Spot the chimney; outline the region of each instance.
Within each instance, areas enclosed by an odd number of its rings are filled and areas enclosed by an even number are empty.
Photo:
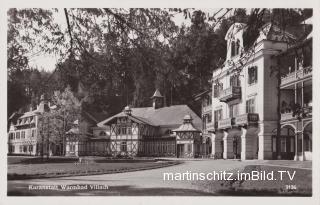
[[[163,107],[163,98],[165,97],[163,97],[158,89],[156,89],[156,90],[152,97],[151,98],[153,102],[153,108],[156,109]]]

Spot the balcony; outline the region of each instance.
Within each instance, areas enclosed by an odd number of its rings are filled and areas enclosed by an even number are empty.
[[[218,97],[218,99],[222,102],[227,102],[231,101],[235,99],[240,99],[241,97],[241,87],[235,86],[230,86],[230,87],[219,92]]]
[[[285,86],[286,85],[294,82],[301,79],[307,78],[311,76],[312,76],[312,66],[308,66],[308,67],[303,68],[287,74],[286,76],[281,78],[281,86]]]
[[[214,122],[206,124],[206,131],[210,131],[208,132],[213,131],[214,131],[218,129],[218,122]]]
[[[202,109],[202,113],[204,113],[211,112],[212,108],[212,105],[207,105],[209,106],[203,106]]]
[[[259,114],[255,113],[245,113],[247,114],[240,115],[235,118],[235,124],[241,126],[253,124],[256,124],[259,120]]]
[[[293,115],[293,111],[291,110],[288,112],[281,113],[281,121],[286,121],[298,119],[312,117],[312,106],[307,106],[305,107],[304,107],[298,111],[298,112],[294,117]]]
[[[226,118],[228,119],[219,120],[218,123],[218,129],[224,129],[231,128],[235,123],[235,118]]]
[[[295,117],[293,117],[293,112],[289,112],[285,113],[281,113],[281,121],[286,121],[295,119]]]

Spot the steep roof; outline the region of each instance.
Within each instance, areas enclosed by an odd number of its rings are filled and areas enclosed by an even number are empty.
[[[192,116],[194,125],[198,130],[199,128],[200,130],[202,121],[201,120],[187,105],[173,105],[173,106],[158,108],[159,109],[154,109],[153,107],[131,108],[132,112],[130,117],[134,118],[143,122],[150,125],[163,127],[174,126],[178,127],[179,126],[183,123],[183,119],[185,115],[189,114]],[[123,112],[121,112],[105,120],[98,123],[98,126],[104,126],[110,122],[112,120],[117,117],[126,116]]]
[[[192,116],[188,114],[183,118],[183,124],[179,126],[180,127],[172,131],[177,132],[187,132],[185,131],[192,132],[201,132],[201,131],[195,128],[192,122],[193,120]]]
[[[162,98],[163,97],[158,89],[156,89],[156,90],[152,97],[151,98],[157,97],[161,97]]]

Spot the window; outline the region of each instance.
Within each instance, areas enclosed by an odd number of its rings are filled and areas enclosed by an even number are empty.
[[[14,133],[9,133],[9,139],[12,140],[14,139]]]
[[[238,116],[239,112],[238,111],[238,104],[233,104],[235,105],[229,105],[229,117],[232,118]]]
[[[219,95],[220,91],[224,90],[223,89],[223,83],[217,83],[219,84],[215,84],[214,87],[214,96],[216,99]]]
[[[220,110],[215,110],[214,113],[214,122],[216,122],[222,119],[222,109],[218,109]]]
[[[212,104],[212,100],[210,95],[206,95],[203,101],[203,107],[210,106]]]
[[[31,132],[31,137],[35,137],[35,131],[37,131],[33,129]]]
[[[187,149],[189,153],[192,152],[192,144],[188,144],[187,147]]]
[[[33,145],[29,145],[29,152],[33,152]]]
[[[129,125],[129,127],[127,127],[127,132],[130,136],[132,133],[132,129]]]
[[[255,67],[249,67],[248,70],[248,83],[249,85],[253,84],[257,82],[257,66],[253,66]]]
[[[75,144],[70,144],[69,148],[70,146],[70,151],[73,152],[75,151]]]
[[[22,153],[23,151],[23,146],[21,144],[19,147],[19,152]]]
[[[238,75],[232,75],[234,76],[230,76],[230,86],[236,86],[236,87],[240,86],[240,80]]]
[[[248,100],[246,102],[246,113],[255,113],[255,98],[252,98]]]
[[[106,136],[106,133],[103,131],[102,130],[99,134],[99,136]]]
[[[212,122],[212,116],[213,115],[209,114],[207,116],[207,122],[210,123]]]
[[[20,139],[20,132],[16,132],[16,139]]]
[[[22,131],[21,134],[21,138],[24,139],[25,137],[25,131]]]
[[[234,41],[231,42],[231,57],[238,55],[240,52],[240,42],[238,38],[236,42]]]
[[[121,147],[120,148],[122,152],[126,152],[127,150],[127,142],[125,141],[123,142],[121,142]]]
[[[281,138],[281,152],[286,152],[286,138]]]
[[[121,133],[122,135],[126,135],[127,134],[127,130],[126,127],[122,127],[121,129]]]

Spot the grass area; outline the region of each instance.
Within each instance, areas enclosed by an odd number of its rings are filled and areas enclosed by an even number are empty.
[[[80,160],[79,159],[78,157],[59,157],[55,156],[51,157],[47,160],[45,156],[43,159],[40,157],[33,157],[27,156],[29,157],[23,156],[11,156],[7,158],[7,161],[8,165],[17,164],[33,164],[54,163],[76,163]],[[105,157],[91,156],[92,157],[88,156],[87,157],[83,157],[89,162],[102,163],[107,163],[114,162],[112,163],[123,162],[133,163],[138,162],[154,162],[157,160],[148,158],[144,159],[138,159],[140,158],[134,159],[127,159],[125,158],[121,159]]]
[[[305,169],[300,169],[276,166],[260,165],[247,165],[240,173],[250,173],[253,171],[257,171],[260,173],[274,173],[274,177],[273,180],[238,180],[237,177],[232,177],[236,179],[230,181],[211,181],[203,182],[209,192],[214,192],[221,195],[244,196],[312,196],[312,171]],[[294,178],[291,180],[287,174],[283,174],[282,180],[280,177],[280,173],[277,171],[290,171],[291,177],[295,170]],[[233,176],[237,176],[237,170],[232,171],[234,174]]]
[[[91,160],[89,163],[85,163],[79,164],[77,158],[52,158],[48,161],[44,161],[40,158],[33,158],[16,158],[8,159],[8,180],[26,179],[39,178],[60,177],[65,176],[76,176],[83,175],[102,174],[124,172],[158,168],[174,165],[178,163],[174,161],[166,161],[144,160],[115,160],[113,159],[109,160],[105,158],[96,158],[95,160]]]

